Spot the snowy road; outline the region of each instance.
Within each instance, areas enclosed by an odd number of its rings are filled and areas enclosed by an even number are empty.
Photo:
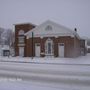
[[[63,64],[59,65],[61,64],[56,65],[52,64],[42,64],[26,63],[17,63],[11,62],[13,63],[9,62],[0,62],[0,78],[18,78],[22,80],[23,81],[28,81],[36,83],[36,82],[39,83],[48,85],[57,87],[61,87],[62,84],[67,85],[65,86],[69,85],[69,88],[71,84],[74,87],[83,87],[84,89],[82,89],[80,90],[85,90],[86,87],[87,88],[89,88],[89,89],[86,89],[87,90],[89,90],[90,89],[90,70],[90,66],[88,65],[62,65]]]

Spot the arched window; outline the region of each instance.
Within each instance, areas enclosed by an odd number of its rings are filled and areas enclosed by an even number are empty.
[[[49,26],[46,26],[45,30],[47,31],[51,31],[52,30],[52,26],[48,25]]]
[[[54,47],[53,40],[49,38],[48,38],[45,43],[45,54],[48,55],[53,55],[54,51],[53,53],[54,50]]]
[[[24,30],[20,30],[18,34],[19,35],[24,35]]]

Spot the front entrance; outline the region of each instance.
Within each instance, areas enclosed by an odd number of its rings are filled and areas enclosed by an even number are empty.
[[[40,43],[36,43],[35,46],[35,55],[36,57],[40,57]]]
[[[59,43],[58,46],[58,51],[59,57],[64,57],[64,43]]]
[[[24,54],[24,47],[19,47],[19,56],[22,56],[23,58]]]
[[[49,37],[46,41],[45,46],[45,55],[48,56],[53,56],[54,54],[53,46],[53,42]]]

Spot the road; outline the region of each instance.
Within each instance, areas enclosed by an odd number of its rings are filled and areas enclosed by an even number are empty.
[[[67,65],[63,64],[65,65],[60,64],[62,65],[58,64],[59,65],[51,64],[42,64],[34,63],[36,64],[32,63],[22,63],[6,62],[0,62],[0,78],[19,78],[23,81],[28,81],[38,83],[36,82],[40,83],[39,82],[42,84],[44,84],[52,86],[54,85],[56,87],[60,87],[62,85],[67,85],[65,86],[70,85],[68,86],[72,85],[73,87],[77,87],[76,86],[80,88],[81,88],[81,85],[83,89],[81,90],[86,90],[84,89],[89,90],[90,88],[90,66],[88,65],[69,65],[65,64]],[[87,88],[89,89],[86,89]]]

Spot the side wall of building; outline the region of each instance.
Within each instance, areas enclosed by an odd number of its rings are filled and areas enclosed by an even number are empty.
[[[80,43],[80,39],[79,39],[76,37],[74,37],[74,57],[77,57],[81,55],[81,50]]]

